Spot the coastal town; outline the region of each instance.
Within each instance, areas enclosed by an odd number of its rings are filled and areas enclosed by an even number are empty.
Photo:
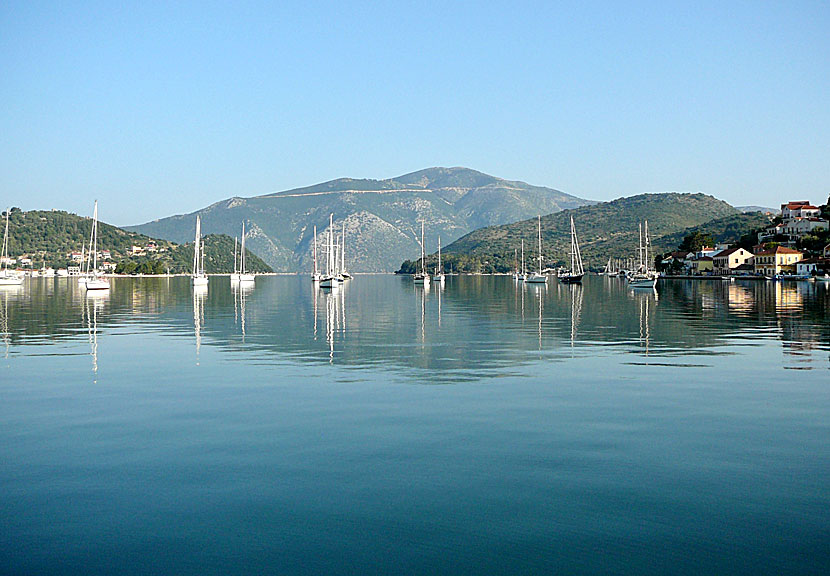
[[[827,219],[821,218],[821,209],[807,201],[791,201],[781,205],[781,211],[769,227],[757,233],[757,243],[749,248],[721,244],[699,246],[692,250],[679,250],[663,256],[659,263],[661,271],[665,276],[698,277],[752,277],[774,279],[807,279],[827,276],[830,272],[830,243],[812,249],[805,246],[805,240],[827,238],[827,232],[830,227]]]

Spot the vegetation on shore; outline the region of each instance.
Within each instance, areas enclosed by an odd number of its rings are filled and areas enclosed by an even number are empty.
[[[81,252],[83,247],[88,247],[93,219],[62,211],[22,211],[18,208],[10,208],[9,254],[13,257],[28,255],[32,260],[32,266],[37,269],[44,265],[54,268],[65,268],[74,263],[69,254]],[[98,234],[98,252],[110,252],[109,261],[115,264],[115,273],[134,274],[186,273],[192,271],[193,243],[180,244],[125,230],[99,221]],[[233,271],[233,261],[234,238],[224,235],[209,235],[204,238],[205,248],[205,265],[207,273],[229,273]],[[246,249],[246,268],[252,272],[272,272],[271,268],[256,255]],[[133,254],[133,245],[142,248],[143,252]],[[99,265],[104,261],[99,256]]]

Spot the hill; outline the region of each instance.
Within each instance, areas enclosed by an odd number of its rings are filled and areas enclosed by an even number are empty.
[[[674,235],[716,219],[742,216],[739,211],[725,202],[704,194],[663,193],[659,194],[645,194],[563,211],[542,217],[542,237],[546,266],[564,265],[568,257],[570,242],[570,216],[574,219],[586,268],[601,269],[609,258],[625,258],[634,255],[638,241],[638,223],[647,219],[655,253],[675,248]],[[476,230],[444,248],[444,261],[458,271],[490,271],[505,272],[514,268],[514,250],[518,250],[524,238],[526,262],[532,266],[532,260],[536,255],[537,219],[533,219]],[[402,272],[411,269],[412,263],[404,262]],[[435,260],[434,255],[428,258],[428,264]]]
[[[395,178],[383,180],[342,178],[308,187],[250,198],[230,198],[190,214],[173,216],[126,229],[181,243],[192,237],[197,213],[201,215],[203,228],[206,232],[238,235],[243,220],[248,231],[246,243],[270,265],[279,271],[306,271],[312,266],[313,226],[317,226],[319,242],[329,226],[329,215],[334,214],[336,231],[340,232],[345,224],[347,266],[352,271],[394,271],[403,259],[415,256],[421,251],[415,237],[421,220],[426,220],[426,245],[435,248],[439,235],[445,245],[477,228],[525,219],[539,212],[550,213],[591,203],[553,189],[506,180],[464,168],[430,168]]]
[[[82,247],[88,245],[92,222],[91,218],[62,211],[22,211],[13,207],[10,211],[10,232],[9,253],[11,257],[29,256],[33,259],[35,268],[45,264],[58,268],[72,264],[68,254],[81,251]],[[158,239],[99,222],[98,233],[98,252],[110,251],[110,262],[118,264],[122,271],[164,272],[185,273],[192,269],[193,243],[181,245],[166,240]],[[205,237],[206,266],[208,273],[227,273],[233,270],[233,238],[223,235]],[[255,255],[246,249],[246,261],[250,270],[257,272],[271,272],[270,268]],[[145,249],[143,254],[131,254],[134,245]]]

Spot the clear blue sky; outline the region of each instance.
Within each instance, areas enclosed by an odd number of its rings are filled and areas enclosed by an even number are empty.
[[[91,213],[93,198],[99,198],[102,219],[122,226],[193,210],[233,195],[252,196],[342,177],[386,178],[431,166],[464,166],[601,201],[656,190],[703,191],[736,204],[776,205],[789,198],[824,202],[830,192],[830,2],[504,2],[403,2],[226,2],[43,2],[7,0],[0,7],[0,204]]]

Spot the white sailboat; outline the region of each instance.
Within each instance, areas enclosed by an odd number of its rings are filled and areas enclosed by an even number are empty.
[[[9,227],[10,209],[6,209],[6,222],[2,250],[2,267],[0,270],[0,286],[20,286],[23,282],[23,277],[16,272],[8,269],[8,264],[9,258],[8,254],[9,232]]]
[[[650,267],[650,244],[648,230],[648,224],[646,220],[643,224],[639,225],[638,265],[636,270],[628,276],[628,285],[632,288],[641,288],[654,289],[659,275],[657,272]]]
[[[584,275],[584,269],[578,242],[574,221],[572,215],[570,219],[571,231],[571,249],[570,254],[571,266],[568,272],[559,275],[559,280],[564,283],[580,283]]]
[[[524,278],[526,283],[547,283],[548,279],[547,275],[543,274],[543,260],[541,238],[541,217],[539,214],[538,221],[538,263],[539,261],[538,271],[528,275]]]
[[[242,233],[240,245],[239,268],[237,283],[247,283],[249,284],[255,282],[255,275],[246,272],[245,267],[245,226],[243,221],[242,226]]]
[[[414,284],[427,286],[430,282],[429,274],[426,272],[425,263],[425,252],[424,229],[424,221],[422,220],[421,240],[420,243],[421,248],[420,271],[414,275]]]
[[[337,276],[336,263],[336,246],[333,229],[333,214],[330,214],[330,224],[328,230],[328,235],[326,249],[327,256],[326,261],[326,271],[320,281],[320,287],[333,289],[338,287],[341,281]]]
[[[313,228],[313,263],[312,282],[319,283],[322,278],[322,274],[319,272],[318,265],[317,234],[316,224]]]
[[[92,238],[90,249],[91,254],[88,257],[87,263],[88,263],[86,279],[83,285],[88,290],[106,290],[111,287],[107,279],[103,277],[98,269],[97,262],[98,209],[96,199],[94,207],[92,230],[91,234]]]
[[[441,256],[441,248],[440,235],[438,241],[438,263],[436,268],[436,272],[433,276],[433,280],[439,283],[445,282],[445,275],[443,271]]]
[[[197,214],[196,224],[196,228],[194,246],[194,255],[192,277],[192,283],[194,287],[206,287],[208,284],[208,278],[204,270],[204,246],[201,237],[201,229],[200,216]]]

